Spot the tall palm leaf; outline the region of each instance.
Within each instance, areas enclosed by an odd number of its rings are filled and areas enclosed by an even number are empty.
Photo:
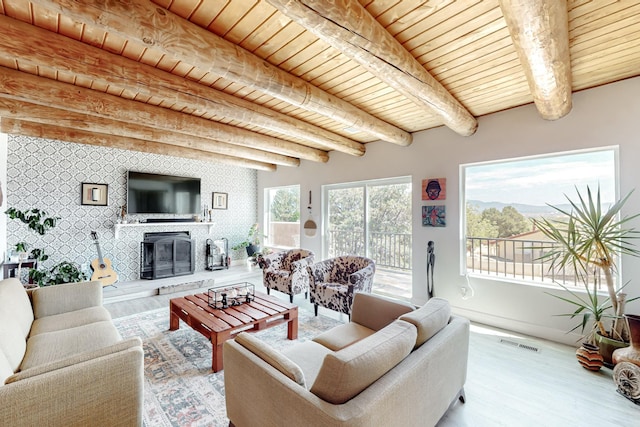
[[[617,270],[617,259],[619,255],[640,256],[640,252],[633,243],[632,239],[638,238],[638,231],[628,226],[628,222],[639,216],[638,214],[618,219],[621,210],[633,191],[629,192],[626,196],[609,207],[606,211],[602,209],[601,197],[599,187],[595,200],[588,186],[586,200],[576,187],[579,202],[574,201],[565,195],[571,206],[570,211],[548,204],[552,208],[566,218],[557,222],[544,218],[534,220],[534,225],[548,238],[555,242],[540,259],[549,260],[552,268],[563,268],[570,266],[580,276],[583,271],[585,279],[592,268],[600,269],[604,273],[609,298],[614,314],[618,312],[617,293],[613,278]],[[588,282],[585,286],[589,292]]]

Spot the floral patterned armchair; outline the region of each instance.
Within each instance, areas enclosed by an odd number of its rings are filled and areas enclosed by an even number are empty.
[[[313,263],[314,259],[314,253],[308,250],[302,249],[294,249],[290,250],[266,255],[261,259],[261,264],[263,271],[263,282],[269,295],[271,288],[290,295],[290,302],[293,302],[293,296],[304,291],[306,300],[309,287],[309,275],[307,267]]]
[[[353,301],[354,293],[359,292],[371,293],[375,268],[375,262],[369,258],[358,256],[340,256],[319,262],[309,267],[310,277],[310,301],[314,306],[315,315],[318,316],[318,305],[343,313],[350,315]]]

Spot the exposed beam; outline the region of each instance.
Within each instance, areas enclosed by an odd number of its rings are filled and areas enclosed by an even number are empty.
[[[326,152],[231,126],[139,102],[128,100],[115,96],[2,67],[0,67],[0,98],[20,100],[40,105],[55,105],[64,110],[162,129],[186,134],[217,141],[227,141],[233,144],[252,148],[259,147],[265,151],[316,161],[325,161],[329,158]]]
[[[361,65],[374,75],[415,103],[440,117],[444,124],[459,134],[465,136],[473,135],[477,128],[477,122],[473,115],[436,80],[430,74],[358,1],[296,0],[266,0],[272,5],[294,21]]]
[[[543,119],[556,120],[569,113],[572,107],[572,83],[568,26],[568,13],[566,0],[500,0],[500,5],[529,85],[536,106]]]
[[[135,0],[114,0],[106,2],[99,0],[68,0],[64,1],[44,0],[33,0],[32,2],[63,15],[141,44],[192,65],[200,69],[253,88],[301,108],[321,114],[345,125],[368,133],[382,140],[402,145],[410,144],[412,138],[410,134],[369,114],[349,103],[316,87],[302,79],[286,72],[242,48],[192,23],[149,1]]]
[[[176,103],[188,105],[200,114],[207,112],[230,119],[267,129],[289,136],[308,140],[314,148],[339,151],[348,154],[359,156],[364,155],[365,149],[363,144],[313,125],[267,108],[141,63],[126,58],[15,19],[0,15],[0,52],[10,57],[19,58],[20,63],[38,67],[45,66],[57,70],[66,70],[79,77],[88,79],[106,85],[119,87],[146,96],[163,98]]]
[[[152,141],[184,148],[230,156],[250,160],[288,166],[299,166],[299,159],[246,147],[242,147],[175,132],[156,129],[133,123],[122,122],[59,109],[12,99],[5,99],[0,96],[0,116],[37,123],[76,129],[88,132],[121,137],[128,137],[135,141]]]
[[[249,160],[245,160],[229,156],[164,144],[156,142],[146,141],[125,137],[95,133],[69,128],[19,120],[3,117],[0,120],[0,131],[10,134],[72,142],[96,146],[101,146],[132,151],[139,151],[157,154],[226,164],[265,171],[276,171],[276,165]]]

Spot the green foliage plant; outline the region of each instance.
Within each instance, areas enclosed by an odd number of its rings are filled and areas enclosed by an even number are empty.
[[[638,231],[629,226],[629,221],[637,218],[640,214],[619,218],[621,210],[633,191],[628,194],[605,210],[602,206],[599,187],[595,199],[589,187],[587,187],[587,198],[583,196],[577,188],[578,202],[565,195],[571,206],[571,210],[566,210],[552,205],[548,205],[563,216],[557,221],[544,218],[534,220],[534,224],[543,234],[557,244],[553,247],[545,248],[547,252],[538,259],[551,261],[551,268],[572,268],[578,278],[584,285],[587,295],[586,300],[570,290],[571,298],[555,296],[578,307],[571,317],[582,316],[582,326],[583,330],[592,319],[602,336],[620,340],[627,336],[626,323],[621,318],[625,295],[621,291],[623,287],[616,289],[613,277],[617,270],[617,258],[621,255],[640,257],[640,253],[631,240],[638,238]],[[608,298],[602,302],[598,301],[596,285],[599,270],[604,274],[608,294]],[[613,318],[611,329],[607,330],[602,323],[604,316]],[[593,290],[590,289],[589,273],[593,274]],[[559,285],[568,291],[565,286]]]
[[[239,243],[232,247],[233,250],[240,250],[249,246],[254,245],[258,246],[260,243],[259,228],[259,224],[255,222],[250,228],[247,237],[247,239]]]
[[[46,286],[64,283],[78,282],[87,279],[86,276],[76,264],[68,261],[64,261],[55,265],[51,268],[31,268],[29,271],[29,279],[39,286]],[[29,229],[40,235],[45,235],[47,231],[55,227],[60,217],[54,216],[48,216],[47,212],[39,209],[31,209],[22,211],[12,207],[5,212],[11,219],[17,219],[27,225]],[[31,257],[40,263],[49,259],[49,257],[41,248],[35,248],[31,250]],[[27,251],[27,242],[19,242],[16,246],[16,250],[23,252]]]
[[[45,211],[38,209],[33,209],[22,211],[12,207],[12,208],[7,209],[6,214],[12,219],[18,219],[22,222],[28,225],[28,227],[39,235],[43,235],[50,229],[55,227],[57,222],[61,217],[48,217]]]
[[[48,269],[44,268],[40,269],[31,269],[29,272],[29,277],[33,282],[39,286],[48,286],[66,283],[73,283],[87,280],[88,278],[81,270],[77,264],[67,261],[63,261]]]

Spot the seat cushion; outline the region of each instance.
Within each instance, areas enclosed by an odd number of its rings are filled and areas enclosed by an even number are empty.
[[[304,341],[306,342],[299,343],[283,351],[283,354],[299,366],[302,370],[304,374],[307,389],[314,383],[316,379],[326,355],[334,352],[320,344],[313,341]]]
[[[426,304],[416,310],[403,315],[398,318],[412,324],[416,327],[418,332],[415,348],[419,347],[447,325],[451,316],[451,311],[449,302],[444,299],[434,297],[428,300]]]
[[[23,370],[62,359],[74,354],[96,350],[119,342],[122,338],[111,321],[103,321],[64,330],[41,333],[29,338],[27,342],[27,351],[20,367]]]
[[[417,335],[416,328],[409,323],[400,320],[396,320],[386,327],[366,338],[337,352],[326,355],[317,377],[310,390],[313,394],[330,403],[337,404],[345,403],[364,390],[403,360],[413,349]]]
[[[313,341],[316,342],[333,351],[338,351],[363,339],[375,333],[376,331],[354,322],[350,322],[348,323],[337,326],[313,338]]]
[[[111,320],[110,312],[102,306],[97,306],[84,309],[56,315],[48,316],[34,320],[31,331],[30,337],[43,333],[58,331],[85,325],[92,323]]]

